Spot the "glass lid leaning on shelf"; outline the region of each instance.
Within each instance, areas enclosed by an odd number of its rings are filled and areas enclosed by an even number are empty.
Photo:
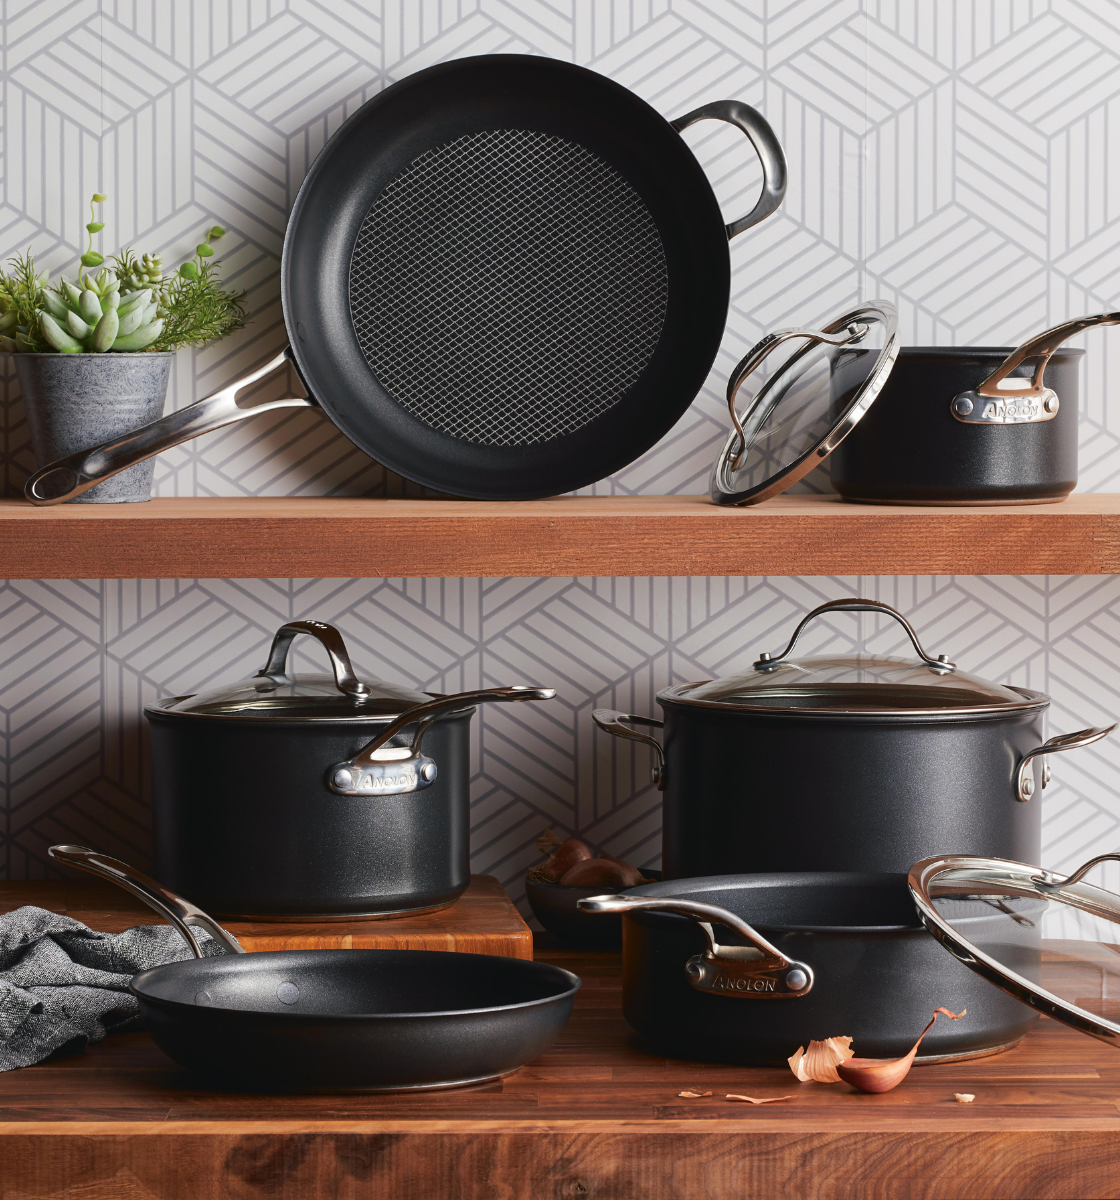
[[[758,503],[787,489],[819,465],[857,424],[881,390],[897,358],[899,343],[896,309],[886,301],[873,301],[852,310],[819,330],[789,329],[769,334],[758,343],[736,367],[728,382],[727,401],[733,427],[713,468],[710,484],[711,500],[722,505]]]
[[[926,929],[953,955],[990,982],[1040,1012],[1120,1048],[1120,894],[1084,881],[1087,874],[1106,878],[1105,862],[1120,862],[1119,854],[1105,854],[1093,859],[1068,876],[1005,860],[966,856],[949,856],[927,859],[912,866],[908,879],[910,891]],[[1113,866],[1109,883],[1120,876]]]

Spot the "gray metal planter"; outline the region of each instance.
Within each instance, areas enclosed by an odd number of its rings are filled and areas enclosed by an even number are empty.
[[[38,467],[119,437],[162,416],[173,353],[109,353],[55,354],[15,354],[14,357]],[[74,502],[123,503],[150,500],[155,459],[149,459],[125,470],[75,498]]]

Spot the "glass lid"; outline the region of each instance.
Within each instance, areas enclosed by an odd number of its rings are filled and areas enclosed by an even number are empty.
[[[796,627],[788,645],[777,657],[763,652],[747,674],[671,687],[660,693],[659,698],[721,707],[762,708],[786,712],[914,715],[1046,707],[1046,696],[1002,685],[963,671],[943,654],[932,658],[923,649],[913,628],[899,612],[881,602],[863,599],[829,601],[808,614]],[[903,626],[915,650],[917,660],[864,656],[793,659],[789,656],[806,625],[823,614],[844,611],[867,611],[891,616]]]
[[[909,888],[925,927],[950,953],[993,984],[1033,1008],[1072,1027],[1120,1047],[1120,895],[1083,881],[1085,874],[1105,861],[1120,861],[1120,854],[1104,854],[1089,861],[1067,877],[1039,868],[1005,860],[963,856],[948,856],[923,860],[912,867],[908,877]]]
[[[341,635],[332,626],[316,621],[301,621],[285,624],[275,635],[265,667],[254,677],[201,693],[162,700],[147,707],[150,713],[206,717],[301,720],[353,720],[390,719],[433,699],[431,695],[404,686],[377,680],[360,679],[355,675]],[[292,641],[297,634],[310,634],[325,647],[334,674],[287,674],[287,654]]]
[[[713,469],[709,488],[713,502],[723,505],[757,503],[783,491],[810,472],[845,438],[877,397],[892,368],[899,349],[896,310],[886,301],[873,301],[846,314],[819,331],[792,329],[769,334],[737,365],[728,382],[727,399],[733,428]],[[802,342],[780,361],[772,355],[779,347],[795,341]],[[739,395],[746,385],[747,405],[740,405]]]

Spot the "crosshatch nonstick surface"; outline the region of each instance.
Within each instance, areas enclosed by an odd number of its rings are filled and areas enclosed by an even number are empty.
[[[360,227],[349,269],[349,307],[362,354],[390,397],[429,427],[470,443],[499,447],[529,446],[577,431],[615,405],[648,365],[663,330],[668,296],[666,254],[656,225],[643,200],[619,172],[588,148],[552,134],[525,129],[496,129],[460,136],[417,157],[381,191]]]

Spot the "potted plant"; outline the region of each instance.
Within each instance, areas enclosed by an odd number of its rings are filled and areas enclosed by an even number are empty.
[[[63,275],[53,287],[46,272],[39,273],[30,250],[10,260],[7,272],[0,271],[0,351],[13,353],[38,466],[126,434],[162,416],[173,353],[183,346],[206,346],[244,325],[243,294],[224,289],[214,267],[212,243],[226,232],[215,224],[192,256],[167,277],[160,254],[137,255],[125,247],[106,266],[104,257],[93,249],[93,236],[104,228],[94,208],[108,197],[96,192],[91,200],[88,244],[76,280]],[[136,502],[150,499],[154,460],[148,460],[119,473],[76,498],[80,502]]]

